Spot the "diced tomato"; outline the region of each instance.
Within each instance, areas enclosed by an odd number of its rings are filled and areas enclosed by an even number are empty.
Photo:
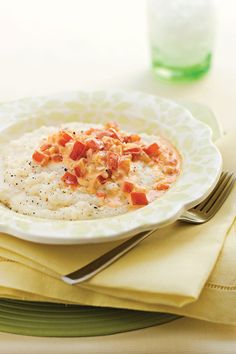
[[[104,147],[104,145],[102,141],[95,138],[93,139],[92,139],[86,142],[86,145],[87,149],[92,149],[93,151],[102,150]]]
[[[83,143],[79,141],[76,141],[73,146],[70,156],[71,159],[75,161],[80,159],[80,158],[84,156],[86,149],[86,145]]]
[[[72,136],[65,132],[60,132],[58,142],[58,144],[64,147],[66,144],[67,143],[71,140],[73,139]]]
[[[131,195],[131,200],[133,205],[147,205],[148,203],[147,197],[145,193],[143,192],[131,192],[130,197]]]
[[[44,144],[40,147],[41,152],[42,151],[44,151],[50,149],[52,146],[52,144],[46,143]]]
[[[74,175],[68,172],[66,172],[61,178],[63,182],[67,184],[68,185],[78,185],[77,177]]]
[[[156,143],[154,143],[148,146],[149,147],[144,147],[143,149],[146,154],[153,157],[156,156],[158,156],[160,153],[159,145]]]
[[[33,154],[32,157],[35,162],[43,166],[44,165],[46,165],[49,161],[49,156],[47,156],[47,155],[36,150]]]
[[[97,197],[101,198],[105,198],[106,197],[106,193],[101,191],[97,191],[96,194]]]
[[[59,162],[63,161],[63,158],[61,154],[54,154],[56,155],[52,155],[51,159],[53,159],[51,160],[55,162]]]
[[[122,190],[123,192],[130,193],[132,192],[134,188],[134,184],[130,182],[126,181],[123,183]]]
[[[108,178],[106,178],[101,175],[100,174],[97,178],[100,184],[105,184],[107,182]]]
[[[127,136],[123,137],[124,142],[127,143],[131,143],[136,142],[141,140],[141,137],[140,136],[136,134],[134,134]]]
[[[77,177],[82,177],[82,175],[81,168],[79,166],[75,166],[77,167],[74,167],[74,171]]]
[[[126,172],[128,174],[130,170],[130,159],[126,158],[122,158],[119,163],[119,168]]]
[[[107,157],[107,161],[108,169],[111,169],[109,170],[114,171],[118,169],[119,157],[120,156],[116,153],[109,151],[108,150]]]
[[[162,191],[163,190],[168,190],[170,186],[167,184],[159,184],[156,186],[156,190]]]
[[[140,154],[132,154],[132,161],[135,161],[133,162],[138,161],[140,160]]]

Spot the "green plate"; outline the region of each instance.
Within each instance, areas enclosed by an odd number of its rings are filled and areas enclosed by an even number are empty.
[[[169,322],[179,318],[179,316],[164,313],[137,311],[121,309],[96,307],[73,305],[69,305],[41,302],[22,301],[5,299],[0,299],[0,331],[32,336],[53,337],[76,337],[97,336],[106,335],[129,331],[144,328]]]

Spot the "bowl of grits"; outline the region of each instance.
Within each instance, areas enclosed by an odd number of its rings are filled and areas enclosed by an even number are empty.
[[[221,156],[212,142],[210,129],[202,123],[194,119],[188,111],[173,102],[138,92],[117,91],[91,93],[75,92],[40,98],[31,98],[1,105],[0,112],[6,122],[2,127],[0,133],[0,231],[36,242],[60,244],[106,242],[128,237],[138,232],[164,226],[175,221],[182,212],[201,201],[213,189],[221,170]]]

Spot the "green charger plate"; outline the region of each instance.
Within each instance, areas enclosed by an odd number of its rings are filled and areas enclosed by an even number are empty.
[[[54,337],[79,337],[107,335],[134,330],[144,328],[169,322],[179,318],[179,316],[169,314],[153,312],[138,311],[121,309],[73,305],[69,305],[41,302],[36,302],[16,300],[0,299],[0,331],[31,336]]]

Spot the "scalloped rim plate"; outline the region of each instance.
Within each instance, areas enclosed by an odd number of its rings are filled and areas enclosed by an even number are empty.
[[[19,214],[0,204],[0,231],[11,234],[20,238],[35,242],[55,244],[74,244],[107,242],[129,237],[139,232],[165,226],[177,220],[181,213],[203,200],[216,184],[222,168],[222,159],[218,150],[211,140],[211,131],[208,126],[193,118],[190,112],[172,101],[139,92],[115,91],[81,92],[72,92],[44,97],[29,98],[0,105],[0,118],[12,122],[0,130],[0,147],[10,139],[18,137],[43,125],[57,125],[71,121],[78,121],[95,123],[113,120],[118,122],[122,128],[132,131],[163,135],[173,143],[181,153],[183,160],[181,175],[173,187],[159,199],[140,209],[114,217],[90,220],[72,221],[44,219]]]

